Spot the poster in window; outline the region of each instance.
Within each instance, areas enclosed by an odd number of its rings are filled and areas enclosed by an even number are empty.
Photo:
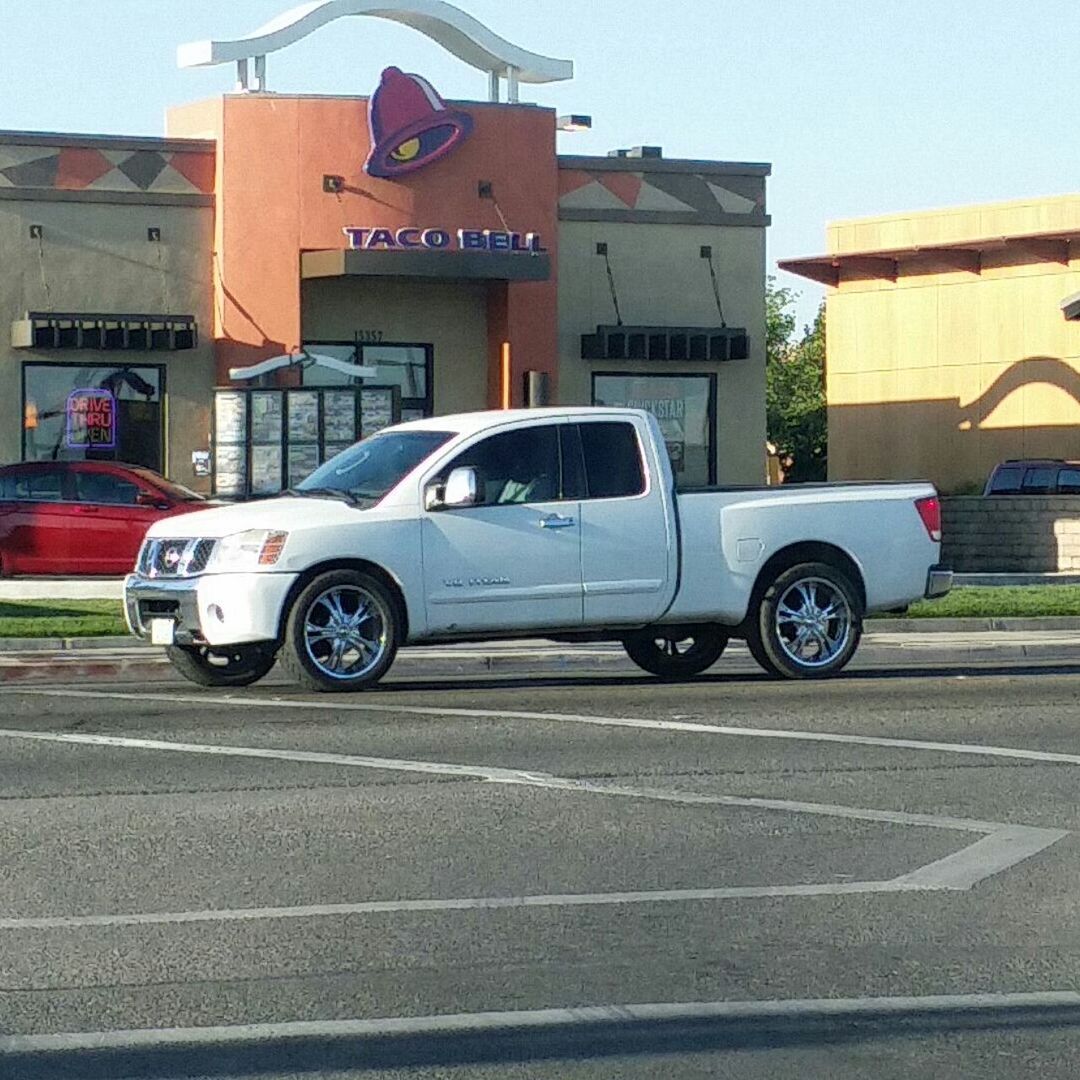
[[[280,491],[282,487],[282,453],[280,443],[267,445],[253,445],[251,449],[251,490],[253,494],[270,494]]]
[[[278,391],[258,391],[251,394],[251,435],[253,444],[280,444],[282,436],[283,395]]]
[[[395,387],[365,387],[361,392],[361,434],[365,438],[395,423]]]
[[[215,479],[214,483],[216,494],[236,497],[246,492],[246,451],[244,446],[238,445],[219,444],[216,448],[214,456]]]
[[[709,422],[710,381],[708,376],[597,375],[594,379],[593,404],[641,409],[653,414],[659,423],[677,481],[681,487],[700,486],[709,483],[709,465],[711,449],[711,432]]]
[[[350,444],[356,441],[355,395],[350,391],[325,391],[324,396],[324,437],[327,444],[344,442]]]
[[[319,461],[318,445],[314,444],[290,444],[288,451],[288,475],[287,482],[290,487],[294,486],[311,474],[318,467]]]
[[[247,401],[245,393],[222,391],[215,395],[215,422],[216,442],[223,444],[239,444],[245,442]]]
[[[289,390],[288,395],[288,437],[290,442],[306,442],[317,443],[319,436],[318,395],[317,391]]]

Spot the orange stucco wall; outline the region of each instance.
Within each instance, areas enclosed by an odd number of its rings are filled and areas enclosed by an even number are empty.
[[[538,107],[472,103],[462,106],[474,119],[473,135],[444,159],[395,181],[371,178],[360,169],[370,149],[366,99],[242,94],[171,111],[168,124],[170,135],[212,135],[218,139],[216,248],[217,356],[219,381],[227,382],[227,370],[297,347],[301,339],[300,251],[346,248],[343,227],[504,228],[498,208],[512,231],[539,232],[551,255],[552,279],[541,283],[490,285],[488,352],[490,405],[498,402],[498,343],[511,341],[514,403],[521,402],[523,374],[528,369],[548,372],[554,386],[557,368],[556,262],[558,175],[553,114]],[[337,195],[322,191],[324,174],[343,175],[346,189]],[[491,182],[496,202],[478,197],[479,181]]]

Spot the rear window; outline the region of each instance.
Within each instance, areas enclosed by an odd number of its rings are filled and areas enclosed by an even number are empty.
[[[1023,476],[1023,468],[1000,468],[994,475],[991,486],[991,494],[1000,493],[1010,493],[1019,491]]]
[[[1063,469],[1059,472],[1058,479],[1058,489],[1061,493],[1074,494],[1080,493],[1080,469]]]
[[[638,439],[633,425],[621,422],[595,422],[578,425],[583,452],[588,498],[628,497],[642,494],[645,489],[645,478]]]

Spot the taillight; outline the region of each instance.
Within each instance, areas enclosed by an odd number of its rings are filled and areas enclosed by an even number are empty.
[[[915,506],[930,538],[936,542],[940,542],[942,537],[940,501],[936,495],[915,500]]]

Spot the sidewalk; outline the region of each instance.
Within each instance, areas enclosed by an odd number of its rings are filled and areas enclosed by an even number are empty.
[[[976,631],[871,629],[866,634],[853,666],[864,669],[918,667],[929,665],[1015,664],[1051,661],[1080,664],[1080,620],[1074,620],[1077,629],[1002,630],[984,629]],[[591,672],[608,675],[643,675],[618,644],[563,645],[541,640],[520,641],[401,649],[391,675],[416,679],[480,675],[533,676]],[[0,683],[67,681],[86,679],[176,679],[162,649],[123,639],[84,639],[77,647],[31,647],[36,643],[23,643],[25,648],[0,651]],[[715,672],[757,670],[743,642],[732,642]]]

